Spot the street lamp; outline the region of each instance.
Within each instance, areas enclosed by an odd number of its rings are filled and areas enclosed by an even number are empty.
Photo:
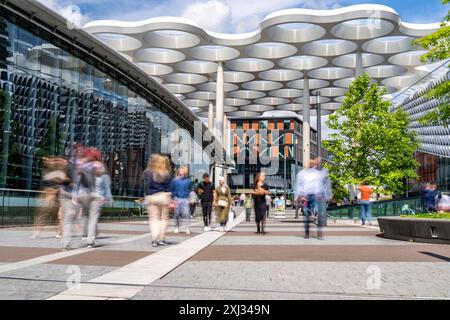
[[[317,156],[321,157],[322,156],[321,147],[321,115],[320,96],[320,91],[317,91],[316,94],[317,99],[316,103],[317,107],[317,146]]]
[[[285,152],[284,157],[284,188],[285,186],[284,191],[284,195],[286,198],[287,191],[287,187],[286,166],[286,160],[287,156]]]

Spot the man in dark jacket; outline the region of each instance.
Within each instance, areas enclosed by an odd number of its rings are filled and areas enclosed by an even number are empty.
[[[214,186],[210,180],[208,173],[203,173],[203,181],[199,183],[198,188],[198,194],[201,201],[202,210],[204,225],[204,231],[211,231],[211,215],[213,203],[215,201],[215,197]]]

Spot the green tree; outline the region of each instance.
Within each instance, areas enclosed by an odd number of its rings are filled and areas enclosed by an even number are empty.
[[[394,112],[390,112],[391,102],[383,100],[382,96],[387,91],[375,84],[365,72],[351,84],[341,107],[329,117],[327,123],[330,128],[339,132],[330,134],[330,138],[323,143],[325,149],[333,155],[332,160],[335,165],[326,165],[329,170],[331,180],[340,187],[356,184],[364,181],[371,185],[375,186],[377,192],[390,194],[404,191],[406,186],[406,180],[416,178],[417,163],[413,157],[413,153],[417,149],[418,144],[414,133],[407,130],[409,122],[407,113],[400,109]]]
[[[436,31],[426,36],[414,41],[414,44],[419,45],[428,50],[429,51],[420,58],[423,63],[439,60],[442,60],[450,58],[450,24],[449,26],[450,18],[450,11],[448,11],[442,23],[440,28]],[[425,124],[429,123],[435,125],[450,125],[450,81],[445,81],[431,90],[425,96],[430,99],[438,99],[443,101],[438,108],[433,110],[420,119],[421,124]],[[442,0],[443,5],[450,3],[450,0]]]

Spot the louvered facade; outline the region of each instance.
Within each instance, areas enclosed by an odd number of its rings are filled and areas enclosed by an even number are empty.
[[[103,158],[109,169],[112,180],[113,193],[117,195],[142,195],[142,172],[151,153],[171,153],[175,142],[171,140],[171,132],[181,127],[192,134],[194,130],[189,128],[198,118],[174,96],[155,82],[151,82],[152,87],[145,83],[131,83],[118,76],[116,68],[108,68],[100,62],[88,59],[78,48],[70,46],[21,17],[2,9],[0,19],[0,88],[3,102],[0,111],[0,145],[2,149],[0,188],[21,189],[39,189],[41,173],[41,160],[43,156],[60,155],[67,156],[75,143],[96,147],[102,152]],[[209,163],[194,165],[190,175],[197,177],[210,170]],[[146,95],[138,91],[139,87],[149,88]],[[86,33],[88,40],[98,45],[98,41]],[[120,55],[105,47],[110,55]],[[167,111],[167,106],[173,107],[176,112]],[[162,94],[157,95],[157,90],[161,90]],[[142,80],[151,80],[146,76]]]
[[[430,90],[442,82],[450,80],[450,72],[438,80],[430,82],[425,88],[414,93],[394,108],[401,108],[410,114],[411,123],[409,128],[417,133],[420,144],[419,149],[415,156],[420,166],[418,172],[420,179],[411,183],[411,192],[422,190],[425,184],[429,182],[437,183],[439,189],[445,191],[450,190],[450,126],[438,126],[425,124],[421,124],[419,119],[432,110],[438,107],[443,101],[435,99],[429,99],[426,95]]]

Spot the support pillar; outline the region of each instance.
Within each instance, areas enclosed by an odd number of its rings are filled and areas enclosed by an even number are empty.
[[[229,153],[228,148],[228,119],[226,115],[226,113],[223,118],[223,144],[225,152]]]
[[[217,75],[216,84],[216,117],[215,128],[214,133],[215,137],[219,143],[223,144],[223,132],[224,114],[223,110],[224,102],[224,82],[223,63],[218,61]],[[219,167],[216,167],[215,174],[215,185],[218,185],[219,179],[218,181],[219,176],[223,175],[223,169]],[[218,153],[220,154],[216,154],[216,165],[223,165],[223,150],[216,150],[221,152]]]
[[[303,128],[302,132],[303,134],[302,138],[303,146],[303,168],[309,168],[310,154],[310,103],[309,80],[307,75],[304,76],[303,100],[303,109],[302,113],[303,117]]]
[[[226,154],[229,154],[229,142],[228,131],[229,127],[227,115],[225,114],[223,118],[223,140],[224,150]],[[224,169],[223,171],[224,173],[225,181],[227,181],[227,173],[228,173],[227,169]]]
[[[208,128],[212,131],[214,131],[214,109],[213,102],[211,101],[209,101],[208,118]]]
[[[356,54],[356,58],[355,73],[355,78],[359,77],[363,73],[363,69],[362,54],[360,50],[358,50]]]
[[[321,148],[322,150],[321,143],[321,112],[320,97],[320,93],[318,90],[316,95],[317,99],[316,104],[317,102],[317,113],[316,111],[317,119],[317,155],[320,157],[324,156],[322,154]]]

